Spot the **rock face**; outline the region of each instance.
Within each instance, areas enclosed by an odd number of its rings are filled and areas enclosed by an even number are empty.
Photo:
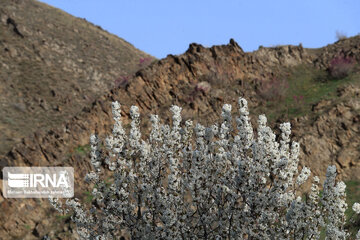
[[[25,137],[40,129],[50,129],[81,112],[82,108],[92,103],[97,97],[106,93],[113,87],[117,78],[133,74],[141,67],[139,63],[141,59],[153,59],[147,54],[138,50],[127,42],[87,22],[83,19],[79,19],[47,5],[36,1],[16,1],[0,0],[0,131],[0,155],[7,153],[15,143],[21,142],[21,138]]]
[[[358,174],[353,174],[360,171],[360,126],[359,122],[360,112],[360,90],[359,86],[350,86],[352,85],[338,89],[338,96],[342,101],[338,104],[332,105],[330,101],[320,102],[314,110],[318,116],[310,125],[305,122],[295,126],[304,132],[297,134],[303,147],[302,155],[303,163],[315,170],[314,173],[323,177],[328,165],[336,165],[337,168],[343,179],[359,179]]]
[[[101,32],[97,43],[88,44],[88,37],[83,39],[84,43],[79,46],[63,44],[49,34],[58,27],[56,23],[49,23],[48,29],[40,34],[45,39],[45,43],[37,45],[39,66],[56,69],[49,59],[58,58],[60,63],[56,66],[65,74],[73,68],[72,78],[65,78],[57,85],[50,85],[45,89],[49,95],[63,100],[66,104],[56,101],[51,101],[40,94],[35,96],[32,105],[39,115],[32,114],[26,100],[19,100],[13,108],[34,116],[31,123],[57,119],[57,113],[66,115],[50,128],[44,129],[39,125],[28,130],[27,136],[8,133],[7,138],[20,138],[19,142],[0,158],[0,166],[74,166],[76,188],[75,196],[82,199],[87,188],[83,183],[83,177],[90,169],[88,154],[82,150],[89,142],[91,132],[97,132],[102,139],[111,131],[112,125],[111,102],[117,100],[122,104],[124,127],[129,123],[129,110],[131,105],[139,106],[142,116],[142,125],[145,135],[149,130],[148,113],[158,113],[164,121],[170,122],[169,108],[173,103],[183,107],[183,119],[191,118],[206,124],[212,123],[218,119],[223,103],[236,104],[237,97],[242,96],[248,99],[250,112],[262,103],[256,92],[252,81],[257,78],[265,78],[281,72],[283,68],[306,64],[324,69],[341,48],[345,54],[360,60],[360,36],[340,41],[333,45],[314,50],[296,46],[281,46],[273,48],[263,48],[251,53],[244,52],[233,39],[229,44],[208,48],[192,43],[186,53],[178,56],[170,55],[137,72],[130,78],[122,77],[121,82],[126,80],[126,84],[110,90],[99,97],[98,88],[110,89],[110,81],[125,70],[117,65],[123,61],[109,46],[110,42],[123,42],[133,56],[143,56],[140,52],[132,52],[132,48],[124,42],[107,33]],[[343,178],[358,177],[360,152],[359,143],[359,86],[350,86],[338,90],[337,102],[325,100],[314,105],[312,112],[315,118],[305,116],[290,120],[293,127],[293,138],[300,142],[302,147],[301,156],[301,165],[310,166],[313,171],[323,179],[328,164],[336,164]],[[76,235],[69,220],[57,217],[57,212],[43,199],[4,199],[0,194],[0,239],[39,239],[45,235],[56,236],[62,239],[74,239]],[[10,35],[13,42],[22,41],[38,34],[35,30],[22,27],[21,21],[26,21],[26,16],[19,17],[10,10],[19,5],[10,5],[6,8],[0,7],[1,19],[0,30]],[[20,51],[6,40],[1,40],[0,44],[6,44],[6,54],[18,60],[14,62],[7,62],[0,57],[0,64],[5,69],[16,72],[22,58],[32,57],[30,45]],[[71,31],[81,34],[97,27],[86,24],[82,19],[73,20],[82,23],[76,28],[67,26]],[[24,37],[15,32],[14,25],[6,23],[8,16],[15,20],[17,29]],[[78,59],[63,57],[74,52],[84,52]],[[94,55],[97,48],[109,49],[102,55]],[[10,81],[0,85],[1,97],[7,87]],[[82,102],[75,96],[88,97],[79,108],[76,103]],[[18,1],[18,4],[31,4],[41,4],[29,1]],[[16,94],[27,95],[14,86]],[[34,71],[40,78],[43,68],[39,67],[39,71]],[[84,79],[71,85],[73,78]],[[64,85],[73,86],[67,91],[61,88]],[[9,125],[2,124],[0,130],[8,129]],[[34,82],[23,87],[34,87]],[[52,115],[40,115],[52,111]],[[256,117],[252,116],[254,127]],[[136,68],[134,59],[131,66]]]

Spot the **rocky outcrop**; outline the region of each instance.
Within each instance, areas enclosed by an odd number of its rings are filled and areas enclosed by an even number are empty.
[[[306,121],[294,122],[295,128],[303,130],[296,133],[296,137],[300,138],[300,143],[302,147],[302,158],[303,164],[311,167],[316,175],[323,177],[328,165],[336,165],[339,173],[343,179],[360,179],[359,175],[353,173],[360,170],[360,108],[360,90],[359,86],[351,85],[338,89],[338,99],[333,99],[339,103],[333,105],[331,100],[323,100],[313,107],[313,111],[317,117],[312,122]]]
[[[359,64],[360,58],[359,35],[351,38],[342,39],[338,41],[334,44],[331,44],[321,49],[320,51],[317,49],[312,50],[312,52],[317,52],[317,56],[315,60],[313,61],[314,65],[320,68],[326,68],[328,67],[331,60],[335,57],[341,55],[352,58],[358,62]]]
[[[252,54],[257,64],[258,65],[266,67],[281,67],[279,66],[288,67],[295,66],[300,63],[304,64],[313,62],[312,61],[313,56],[305,49],[300,45],[298,46],[287,45],[283,46],[279,46],[271,48],[267,48],[261,47],[256,51]]]

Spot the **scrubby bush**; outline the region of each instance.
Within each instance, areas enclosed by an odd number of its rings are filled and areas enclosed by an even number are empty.
[[[128,76],[120,76],[120,77],[116,79],[114,83],[115,83],[115,88],[127,88],[127,85],[128,87],[130,81],[130,77]]]
[[[139,61],[138,65],[139,67],[143,67],[149,64],[150,64],[153,59],[151,57],[148,57],[144,58],[140,58]]]
[[[341,31],[336,31],[336,39],[338,40],[342,40],[347,39],[347,37],[346,33],[345,33]]]
[[[201,92],[206,94],[207,93],[210,91],[211,87],[211,86],[208,82],[204,81],[197,83],[194,90],[197,92]]]
[[[201,81],[196,84],[193,89],[187,97],[186,100],[186,102],[190,103],[190,104],[194,102],[196,98],[202,95],[206,95],[210,92],[211,88],[211,84],[205,81]]]
[[[346,204],[345,199],[345,183],[335,181],[336,173],[335,165],[328,167],[321,197],[319,197],[319,178],[315,176],[311,179],[313,183],[307,198],[303,201],[298,189],[311,175],[310,169],[304,166],[298,174],[299,146],[297,142],[290,143],[290,123],[284,123],[280,125],[281,134],[277,143],[275,133],[266,125],[268,119],[263,115],[259,116],[257,133],[255,135],[250,122],[246,99],[239,98],[239,115],[236,119],[237,132],[233,127],[231,105],[225,104],[222,110],[222,120],[220,124],[207,127],[197,124],[194,128],[192,121],[188,120],[181,126],[181,107],[174,106],[170,109],[173,114],[171,126],[161,124],[157,115],[151,115],[152,129],[149,137],[146,141],[141,138],[139,111],[136,106],[131,107],[130,114],[132,119],[130,133],[127,137],[122,126],[119,102],[113,102],[112,106],[115,123],[112,133],[105,141],[106,151],[100,150],[98,136],[92,135],[90,139],[91,145],[91,160],[94,170],[86,176],[86,180],[94,183],[92,207],[88,209],[83,208],[77,199],[69,199],[65,202],[68,208],[63,209],[61,202],[55,199],[50,199],[52,204],[60,211],[73,210],[72,220],[77,224],[78,232],[83,239],[119,239],[121,231],[126,232],[134,239],[319,239],[321,229],[326,229],[327,239],[345,239],[348,235],[344,229]],[[109,185],[101,180],[102,168],[105,164],[114,174],[114,181]],[[354,205],[355,212],[360,213],[360,205]]]
[[[330,62],[330,64],[328,68],[328,71],[331,77],[338,79],[344,78],[346,77],[353,72],[356,64],[356,60],[348,56],[346,58],[343,54],[333,58]]]
[[[269,80],[259,79],[255,79],[254,81],[257,86],[257,92],[260,97],[267,101],[271,100],[272,101],[277,101],[282,100],[285,98],[288,87],[289,89],[288,83],[286,80],[274,77],[273,77]]]

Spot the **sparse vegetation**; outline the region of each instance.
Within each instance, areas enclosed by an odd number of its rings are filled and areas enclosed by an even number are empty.
[[[139,59],[147,59],[147,63],[151,57],[147,54],[136,49],[127,42],[114,35],[100,29],[96,26],[82,19],[73,17],[60,10],[51,7],[39,1],[1,1],[0,8],[1,21],[0,28],[0,38],[2,55],[0,53],[0,128],[2,132],[0,136],[0,154],[6,154],[15,144],[20,142],[22,138],[40,130],[47,130],[58,127],[65,121],[76,115],[92,103],[89,99],[95,99],[109,91],[114,87],[114,80],[120,75],[133,75],[139,68]]]
[[[284,75],[288,75],[283,79],[286,79],[288,86],[287,90],[284,91],[283,100],[279,101],[275,98],[266,102],[265,106],[260,106],[255,113],[266,112],[270,120],[275,120],[281,118],[285,118],[290,119],[296,117],[307,115],[312,116],[312,106],[321,100],[326,99],[337,99],[336,92],[339,87],[349,83],[360,84],[360,74],[353,72],[341,79],[335,79],[328,74],[325,70],[321,70],[307,65],[300,65],[293,68]],[[270,85],[269,89],[270,95],[276,96],[277,93],[270,90],[277,87]]]
[[[198,83],[193,87],[193,88],[188,96],[187,95],[186,101],[191,104],[193,104],[196,98],[201,95],[205,95],[208,94],[211,89],[211,85],[207,82],[206,81],[202,81]]]
[[[85,145],[76,147],[74,150],[75,153],[82,154],[82,155],[87,154],[90,152],[90,148],[91,149],[89,144],[87,144]]]
[[[153,58],[147,57],[145,58],[140,58],[139,61],[138,65],[141,69],[142,68],[150,64],[153,60]]]
[[[340,30],[336,31],[336,39],[338,40],[342,40],[347,38],[346,32],[345,34],[343,31],[338,31]]]
[[[56,215],[57,220],[61,221],[65,221],[71,218],[72,215],[70,214],[66,214],[62,215]]]
[[[272,76],[274,77],[268,78],[271,80],[260,79],[256,79],[255,82],[256,82],[258,86],[257,91],[260,97],[267,101],[278,101],[283,100],[286,95],[288,88],[289,88],[288,83],[285,79],[279,78]]]
[[[331,77],[335,79],[341,79],[346,77],[351,74],[354,70],[356,62],[355,59],[349,56],[345,56],[342,54],[332,59],[328,68],[328,71]]]
[[[94,197],[90,191],[85,191],[84,194],[84,199],[85,203],[91,203]]]
[[[129,86],[130,76],[121,76],[115,80],[115,88],[127,88],[128,84]]]
[[[203,82],[199,82],[197,85],[196,83],[195,90],[197,92],[201,92],[205,94],[210,91],[211,87],[211,86],[208,82],[204,81],[202,81]]]

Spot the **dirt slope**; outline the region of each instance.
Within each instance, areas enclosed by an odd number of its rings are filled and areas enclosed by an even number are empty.
[[[14,144],[20,142],[22,138],[40,129],[49,129],[69,119],[80,112],[84,106],[91,104],[97,97],[109,91],[115,84],[115,80],[131,75],[137,70],[151,61],[152,57],[145,53],[140,51],[127,42],[82,19],[76,18],[60,10],[39,2],[31,0],[20,0],[16,1],[0,0],[0,125],[0,155],[4,154],[9,151]],[[144,63],[141,59],[148,59]]]

